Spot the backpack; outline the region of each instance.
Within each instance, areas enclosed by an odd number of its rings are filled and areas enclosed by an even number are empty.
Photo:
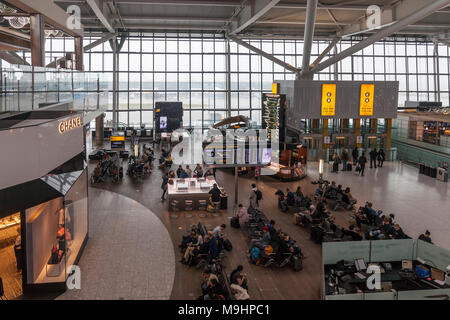
[[[261,200],[262,200],[262,192],[260,190],[256,190],[255,193],[256,193],[256,197],[258,201]]]
[[[273,253],[273,247],[269,245],[270,246],[266,246],[264,249],[264,251],[265,255],[269,255]]]

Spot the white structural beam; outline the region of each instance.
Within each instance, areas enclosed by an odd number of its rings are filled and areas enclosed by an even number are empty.
[[[237,19],[231,23],[231,27],[228,33],[234,35],[242,31],[255,22],[265,14],[277,4],[281,0],[256,0],[254,1],[249,1],[237,16]]]
[[[259,49],[240,39],[235,36],[231,35],[227,35],[228,39],[229,39],[246,48],[258,54],[279,65],[290,71],[294,72],[296,74],[300,73],[300,69],[296,68],[293,66],[269,54]]]
[[[309,71],[309,66],[313,39],[315,24],[316,14],[317,10],[318,0],[308,0],[307,4],[306,17],[306,21],[304,33],[304,42],[302,62],[302,75]]]
[[[235,7],[240,5],[240,1],[225,1],[203,0],[192,1],[184,0],[105,0],[105,2],[113,2],[113,1],[117,4],[127,4],[150,5],[160,5],[191,6],[204,6],[225,7]],[[66,0],[62,2],[67,2]]]
[[[385,27],[390,25],[408,16],[424,7],[432,4],[436,2],[436,0],[401,0],[391,7],[381,10],[379,14],[380,16],[379,24],[377,24],[377,18],[378,13],[375,11],[371,14],[361,19],[355,23],[347,26],[338,32],[338,36],[346,37]]]
[[[83,28],[82,23],[79,29],[72,28],[72,25],[68,26],[69,14],[60,7],[55,4],[53,0],[7,0],[6,2],[19,9],[25,12],[32,14],[41,14],[44,18],[45,22],[60,30],[65,32],[70,35],[76,37],[83,36]]]
[[[0,59],[2,59],[6,61],[11,64],[24,65],[29,65],[29,63],[20,57],[16,52],[12,51],[0,51]]]
[[[336,45],[340,40],[342,38],[335,38],[334,40],[330,42],[330,43],[327,47],[317,58],[310,66],[310,69],[314,68],[316,65],[320,63],[323,59]]]
[[[430,15],[440,9],[450,4],[450,0],[433,0],[433,3],[428,3],[424,6],[408,16],[381,30],[351,47],[343,51],[322,63],[319,64],[310,71],[315,73],[320,71],[359,51],[376,42],[400,30]]]
[[[181,16],[132,16],[126,15],[128,16],[121,16],[122,20],[127,21],[150,21],[148,20],[155,21],[172,21],[195,22],[214,22],[221,23],[228,22],[230,19],[227,17],[211,17],[199,16],[195,17],[195,16],[191,17]],[[97,18],[91,17],[84,17],[83,20],[91,20]]]
[[[107,30],[111,33],[115,33],[115,28],[111,25],[109,16],[107,16],[105,12],[107,7],[103,6],[103,2],[99,0],[86,0],[86,1],[93,11],[97,17]]]

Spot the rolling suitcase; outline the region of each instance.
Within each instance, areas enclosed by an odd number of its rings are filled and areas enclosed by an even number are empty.
[[[239,220],[238,217],[233,217],[232,219],[231,217],[230,223],[231,227],[236,228],[240,228]]]
[[[296,271],[301,271],[303,268],[302,264],[302,260],[301,258],[297,256],[293,256],[292,258],[293,262],[293,269]]]
[[[350,163],[347,164],[347,169],[345,170],[349,171],[352,171],[352,164]]]

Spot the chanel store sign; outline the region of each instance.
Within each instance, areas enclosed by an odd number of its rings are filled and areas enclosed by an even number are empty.
[[[60,122],[58,125],[58,132],[61,134],[71,130],[82,126],[82,121],[81,116],[79,116]]]

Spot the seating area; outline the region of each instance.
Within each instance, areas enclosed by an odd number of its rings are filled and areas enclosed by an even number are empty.
[[[249,261],[253,264],[266,268],[274,266],[278,268],[282,268],[288,265],[296,271],[301,271],[303,268],[303,255],[301,249],[293,239],[281,230],[275,230],[275,220],[269,221],[263,213],[257,209],[249,208],[249,222],[247,230],[250,240]]]

